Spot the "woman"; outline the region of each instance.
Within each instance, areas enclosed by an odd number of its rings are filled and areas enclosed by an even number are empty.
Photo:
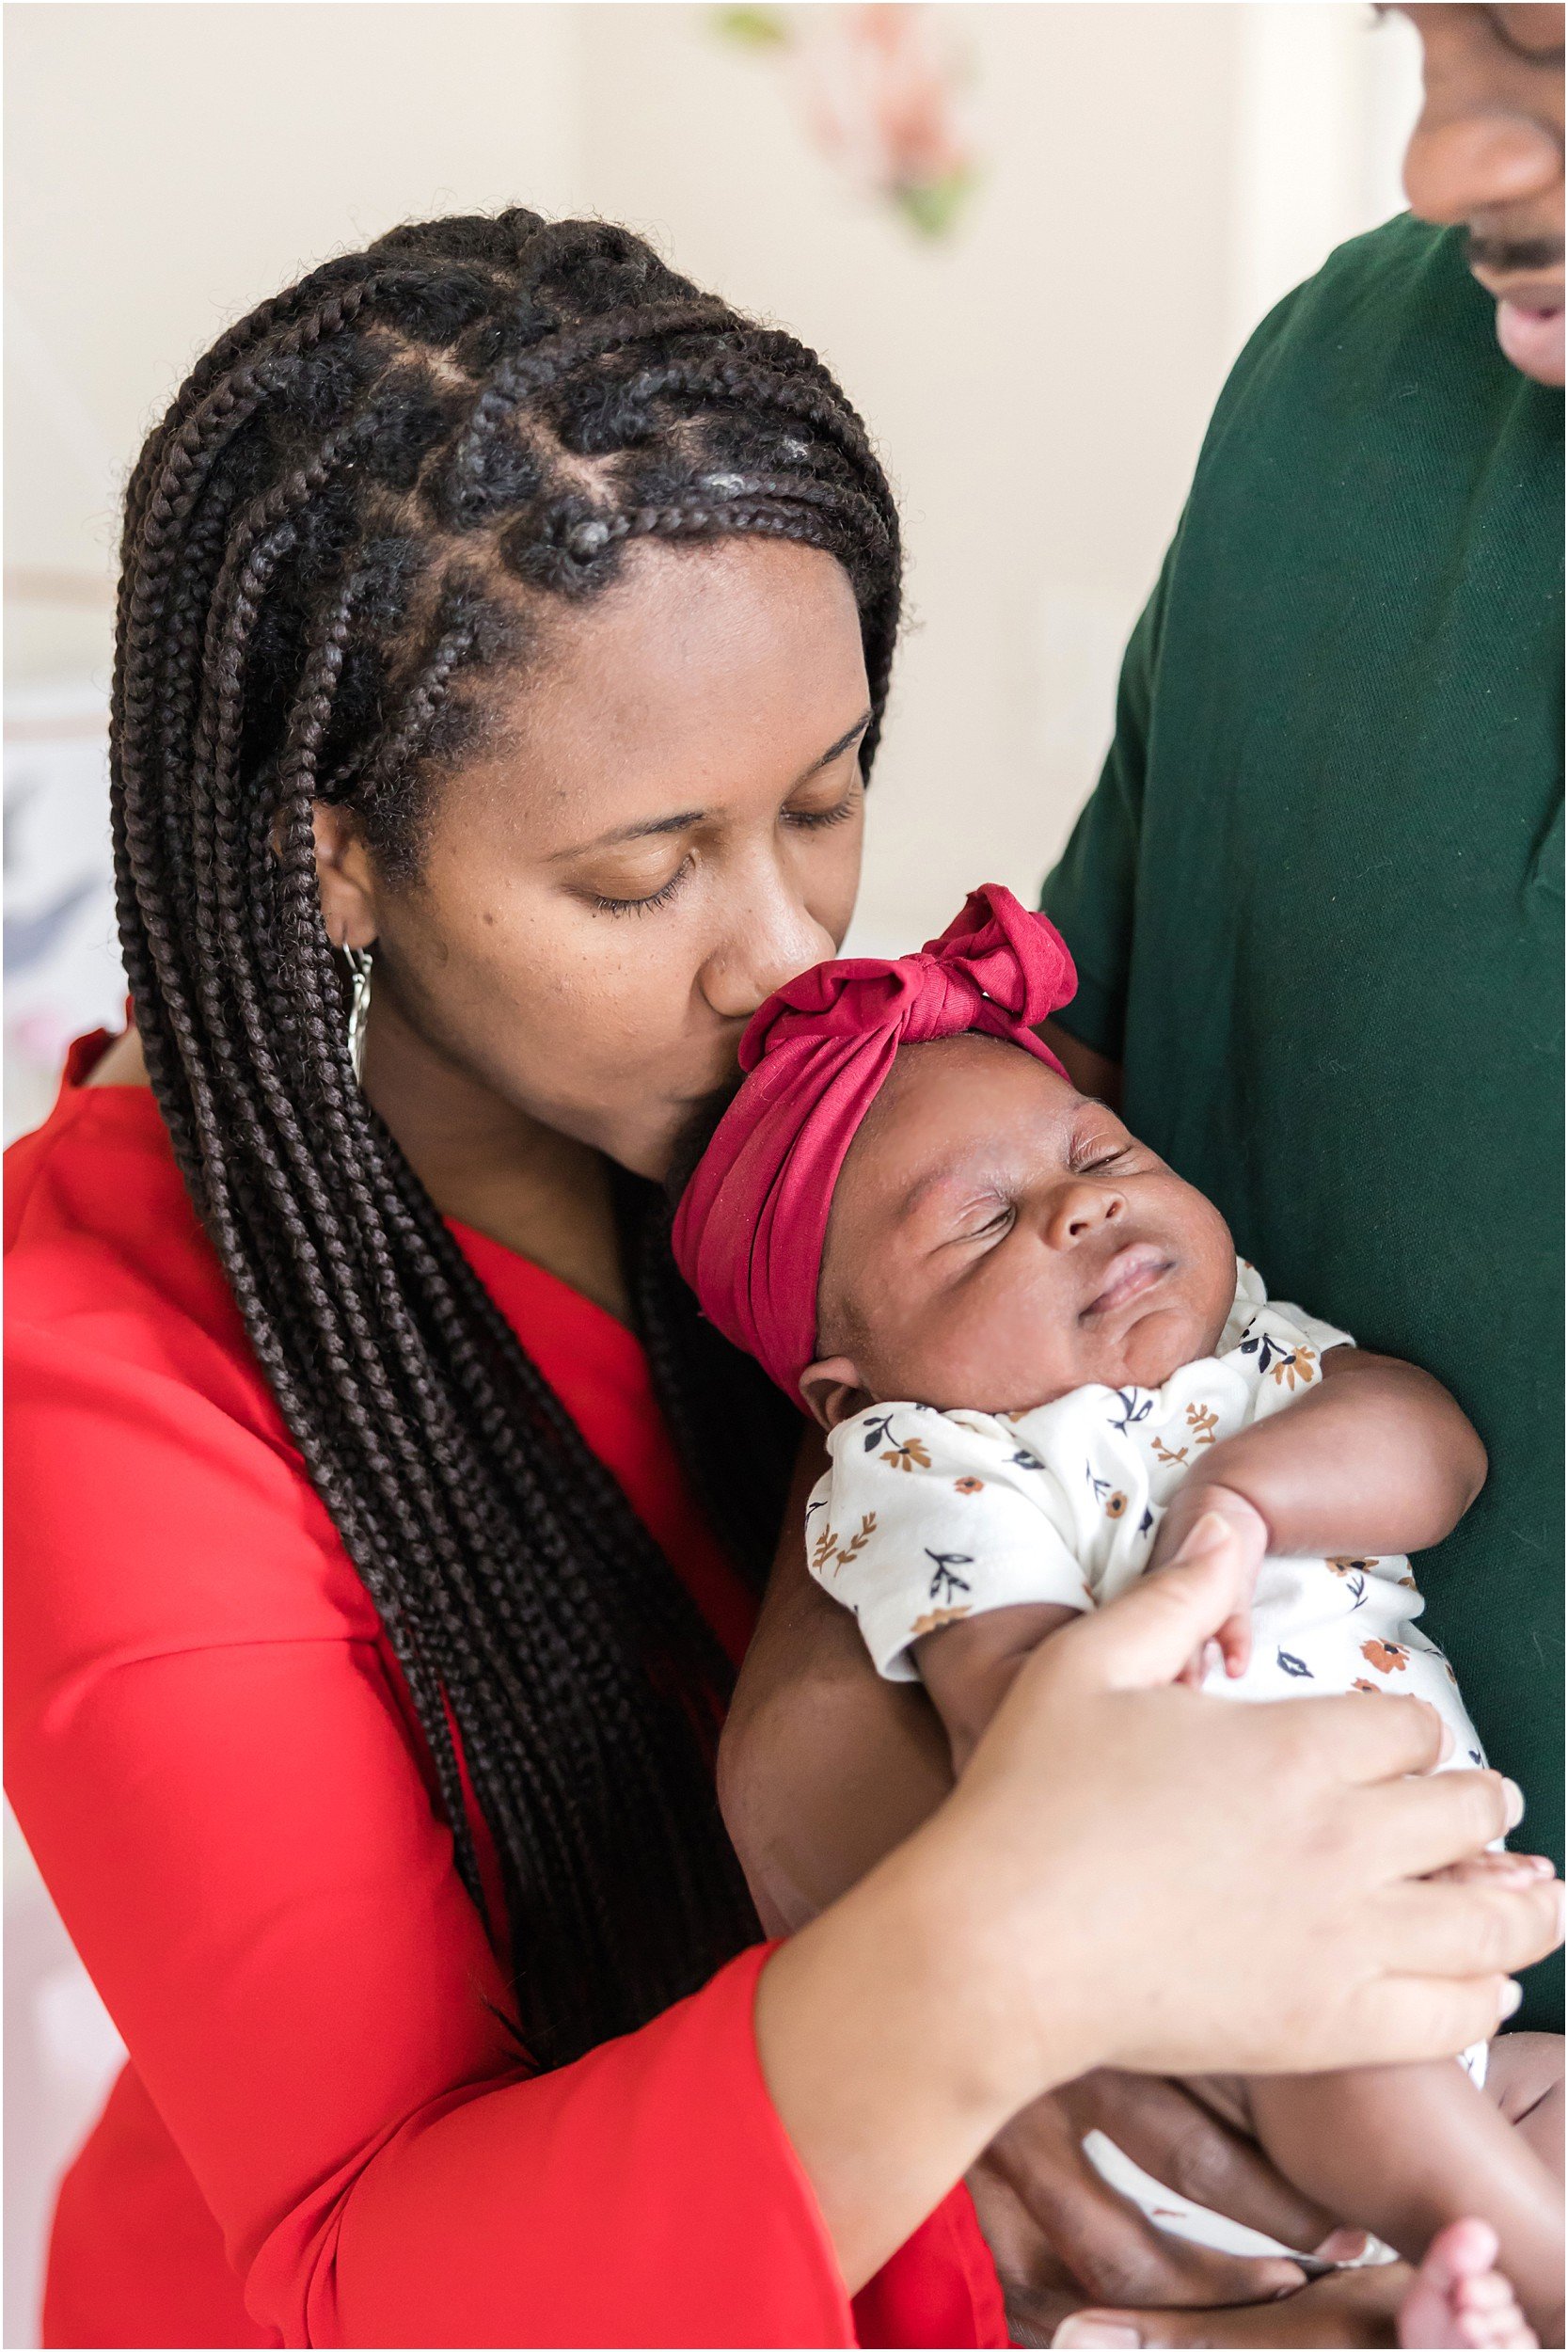
[[[1418,1811],[1433,1867],[1476,1851],[1504,1817],[1490,1775],[1404,1782],[1433,1757],[1422,1710],[1330,1704],[1292,1736],[1278,1710],[1195,1710],[1158,1689],[1209,1622],[1204,1566],[1057,1646],[930,1822],[804,1932],[769,1953],[718,1818],[712,1751],[777,1526],[795,1438],[673,1283],[653,1185],[761,996],[842,938],[858,878],[862,788],[882,715],[899,598],[897,519],[860,423],[813,355],[699,294],[626,232],[516,213],[399,230],[260,309],[203,360],[144,452],[128,493],[114,718],[114,834],[134,1031],[79,1048],[54,1118],[12,1154],[10,1788],[24,1832],[132,2055],[58,2210],[45,2328],[52,2344],[985,2343],[1003,2340],[997,2280],[958,2179],[1011,2115],[1087,2068],[1311,2065],[1455,2047],[1496,2024],[1505,1979],[1554,1932],[1541,1893],[1402,1885],[1370,1831],[1380,1806]],[[1098,1915],[1098,1889],[1138,1883],[1139,1948]],[[1150,2003],[1169,1950],[1185,1955],[1181,2001]],[[1225,1853],[1193,1824],[1231,1791]]]

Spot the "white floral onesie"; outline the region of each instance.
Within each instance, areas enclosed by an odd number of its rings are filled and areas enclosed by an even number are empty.
[[[879,1672],[894,1680],[918,1679],[910,1646],[919,1636],[967,1616],[1010,1604],[1055,1602],[1085,1610],[1114,1598],[1144,1574],[1164,1510],[1209,1447],[1292,1403],[1320,1380],[1322,1354],[1350,1338],[1291,1306],[1269,1302],[1258,1272],[1240,1260],[1235,1302],[1213,1356],[1182,1365],[1158,1391],[1087,1386],[1023,1413],[1002,1416],[903,1404],[873,1406],[837,1427],[829,1440],[832,1466],[814,1490],[805,1522],[811,1571],[827,1591],[854,1612]],[[1481,1742],[1459,1699],[1451,1668],[1414,1623],[1425,1607],[1406,1559],[1400,1557],[1270,1558],[1259,1575],[1253,1609],[1253,1661],[1239,1679],[1213,1670],[1204,1687],[1243,1700],[1350,1690],[1415,1693],[1435,1705],[1455,1735],[1455,1765],[1481,1763]]]
[[[1115,1598],[1145,1572],[1164,1509],[1210,1446],[1296,1401],[1320,1380],[1322,1354],[1350,1338],[1292,1306],[1270,1302],[1257,1270],[1239,1259],[1236,1300],[1213,1356],[1183,1365],[1158,1391],[1087,1386],[1032,1410],[1003,1416],[904,1404],[872,1406],[831,1433],[831,1465],[809,1501],[805,1534],[812,1574],[855,1614],[879,1672],[891,1680],[918,1680],[910,1645],[924,1634],[969,1615],[1012,1604],[1053,1602],[1085,1610]],[[1455,1737],[1451,1767],[1483,1764],[1481,1742],[1460,1699],[1451,1667],[1414,1623],[1425,1607],[1405,1557],[1269,1558],[1260,1568],[1253,1602],[1253,1657],[1243,1677],[1211,1670],[1204,1690],[1242,1700],[1262,1700],[1314,1692],[1413,1692],[1436,1708]],[[1153,2182],[1100,2133],[1089,2134],[1085,2149],[1108,2180],[1173,2233],[1238,2253],[1289,2250]],[[1463,2058],[1474,2080],[1484,2080],[1486,2049],[1477,2044]],[[1370,2259],[1392,2259],[1374,2240]]]

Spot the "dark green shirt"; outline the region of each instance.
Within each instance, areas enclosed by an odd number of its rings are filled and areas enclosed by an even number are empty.
[[[1562,395],[1521,377],[1496,348],[1492,305],[1465,268],[1463,237],[1401,218],[1342,248],[1257,330],[1222,395],[1163,576],[1127,651],[1111,755],[1043,898],[1077,957],[1082,985],[1064,1025],[1124,1065],[1129,1125],[1218,1204],[1272,1290],[1443,1379],[1476,1422],[1491,1456],[1485,1493],[1451,1537],[1418,1562],[1430,1633],[1446,1648],[1492,1760],[1522,1783],[1529,1808],[1516,1840],[1561,1858],[1563,1593]],[[1531,1973],[1520,2021],[1561,2029],[1560,1962]]]

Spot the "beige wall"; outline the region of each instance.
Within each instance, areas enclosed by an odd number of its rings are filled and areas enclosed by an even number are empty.
[[[29,576],[9,612],[12,679],[103,670],[118,489],[145,429],[190,360],[232,316],[312,262],[405,215],[518,201],[597,211],[652,230],[685,271],[800,331],[838,370],[881,443],[909,518],[911,624],[878,782],[861,938],[900,944],[946,917],[960,882],[1036,882],[1092,776],[1107,728],[1117,656],[1176,518],[1208,410],[1245,327],[1334,241],[1387,210],[1409,68],[1395,32],[1371,32],[1359,2],[1069,0],[944,9],[970,53],[984,183],[949,242],[922,246],[897,218],[848,189],[804,141],[784,72],[718,40],[709,9],[679,4],[212,5],[22,5],[7,10],[8,565]]]

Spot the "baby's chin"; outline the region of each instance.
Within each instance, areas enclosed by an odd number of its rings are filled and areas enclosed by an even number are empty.
[[[1183,1301],[1155,1306],[1125,1333],[1120,1352],[1121,1378],[1105,1380],[1105,1385],[1158,1389],[1184,1365],[1212,1354],[1224,1324],[1224,1313],[1217,1320]]]

